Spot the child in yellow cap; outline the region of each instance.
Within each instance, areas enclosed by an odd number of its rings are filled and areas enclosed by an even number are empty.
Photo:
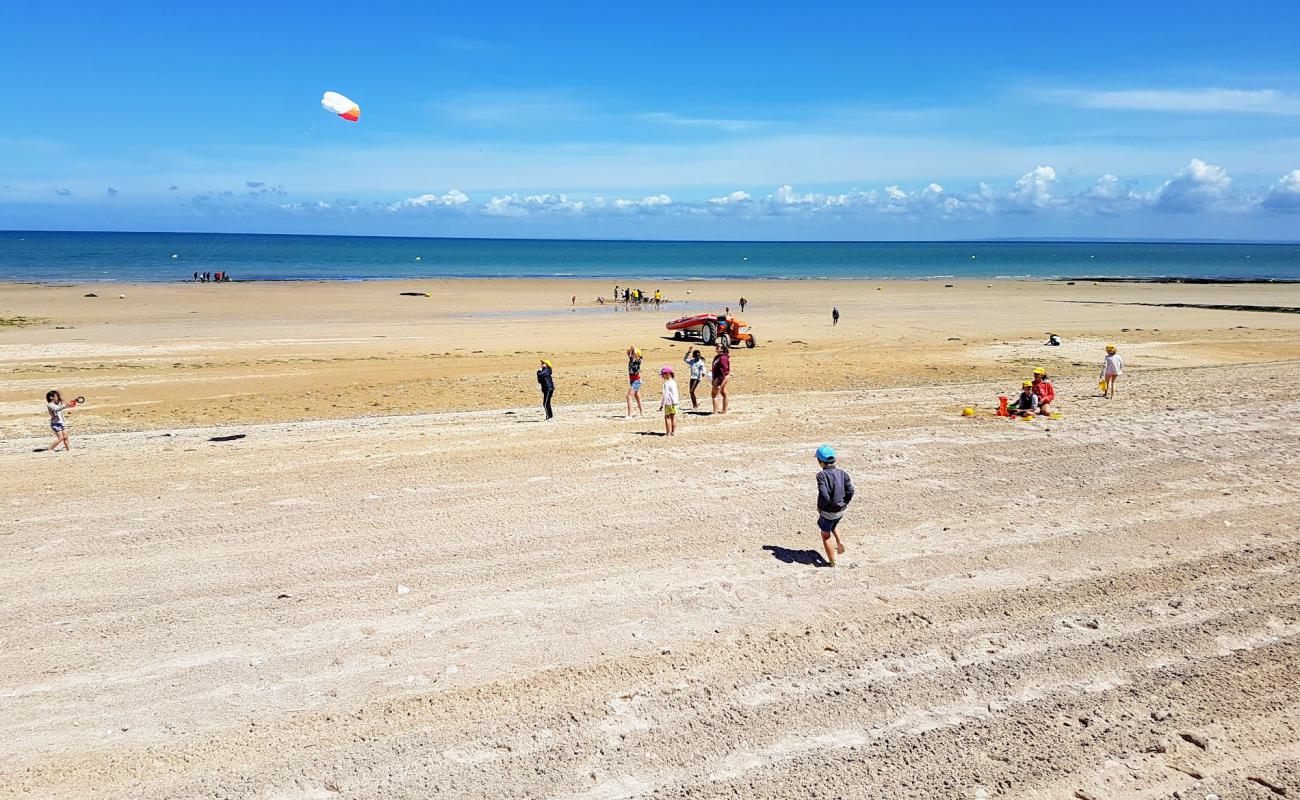
[[[1039,400],[1033,389],[1033,383],[1025,380],[1022,384],[1022,392],[1011,407],[1011,415],[1029,418],[1037,414],[1039,407]]]
[[[1111,399],[1115,397],[1116,380],[1123,372],[1123,360],[1117,351],[1117,346],[1113,344],[1108,344],[1105,349],[1106,353],[1103,363],[1100,377],[1107,385],[1103,396]]]

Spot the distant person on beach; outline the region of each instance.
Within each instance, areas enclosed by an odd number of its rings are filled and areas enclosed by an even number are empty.
[[[729,353],[726,347],[719,343],[716,348],[716,353],[712,363],[712,376],[711,397],[713,413],[726,413],[728,409],[728,388],[730,369],[730,362]],[[721,408],[719,411],[719,398],[721,402]]]
[[[64,411],[76,407],[77,403],[75,399],[66,405],[62,400],[60,392],[52,390],[46,393],[47,410],[50,418],[50,427],[55,436],[54,443],[46,450],[53,453],[61,443],[66,451],[70,450]]]
[[[840,313],[837,307],[833,307],[832,311],[832,315],[833,327],[837,325],[840,318]]]
[[[552,398],[554,393],[553,370],[550,360],[542,359],[536,374],[542,394],[542,402],[546,420],[553,419]]]
[[[576,294],[571,296],[571,308],[577,309],[576,308]]]
[[[1123,374],[1123,360],[1117,351],[1117,346],[1113,344],[1108,344],[1105,349],[1106,355],[1103,362],[1100,378],[1106,385],[1103,396],[1111,399],[1115,398],[1115,389],[1117,378]]]
[[[747,305],[747,301],[745,297],[742,296],[739,300],[739,305],[741,313],[744,313]]]
[[[627,405],[627,418],[632,418],[632,402],[635,398],[638,416],[643,414],[640,392],[642,385],[641,373],[642,353],[640,349],[631,346],[627,349],[629,389],[626,397]]]
[[[1052,412],[1051,406],[1055,398],[1054,388],[1051,382],[1047,377],[1045,369],[1040,367],[1033,370],[1032,392],[1038,399],[1038,413],[1044,416],[1050,416]]]
[[[836,465],[836,452],[830,445],[823,445],[816,450],[815,456],[821,468],[817,475],[817,491],[818,527],[821,533],[827,560],[832,568],[836,565],[836,555],[846,552],[837,529],[854,494],[854,489],[850,476]],[[833,537],[834,548],[830,545]]]
[[[672,368],[664,365],[659,372],[663,382],[660,408],[664,415],[665,435],[670,437],[675,436],[676,426],[676,418],[679,401],[679,392]]]
[[[688,347],[683,360],[688,366],[690,371],[689,392],[693,410],[698,408],[697,389],[704,376],[708,366],[699,349],[692,349]]]
[[[1052,346],[1061,346],[1061,338],[1057,334],[1053,333],[1048,333],[1049,338],[1045,345]]]
[[[199,282],[199,274],[197,271],[193,273],[193,278],[194,282]]]
[[[1010,410],[1012,416],[1032,417],[1038,413],[1039,401],[1033,390],[1033,383],[1025,380],[1022,384],[1022,391],[1018,398],[1012,404]]]

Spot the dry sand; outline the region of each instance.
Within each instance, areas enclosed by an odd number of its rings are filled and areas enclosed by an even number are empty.
[[[676,441],[661,438],[654,378],[645,420],[621,420],[626,344],[645,347],[648,366],[680,362],[681,346],[658,337],[672,313],[591,307],[603,283],[452,281],[339,285],[0,287],[0,315],[38,321],[0,330],[4,600],[0,621],[0,797],[82,798],[783,797],[1275,798],[1300,795],[1300,398],[1300,316],[1094,303],[1175,302],[1300,305],[1300,287],[939,283],[665,284],[664,292],[712,307],[745,293],[761,347],[737,353],[734,413],[684,418]],[[844,524],[849,550],[838,569],[817,567],[812,448],[834,442],[860,493]],[[1055,373],[1064,419],[1031,423],[956,416],[963,404],[986,408],[1037,363]],[[32,453],[48,439],[40,397],[53,386],[91,399],[71,416],[72,454]],[[1101,343],[1118,340],[1130,368],[1115,402],[1095,398]],[[532,372],[540,354],[557,362],[558,421],[540,423]],[[1042,347],[1045,330],[1063,334],[1066,347]]]

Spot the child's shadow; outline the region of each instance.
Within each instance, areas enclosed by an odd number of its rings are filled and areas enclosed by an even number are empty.
[[[636,435],[647,436],[661,437],[665,437],[668,435],[664,432],[660,431],[635,431]]]
[[[778,560],[784,563],[797,564],[819,567],[830,566],[820,552],[811,549],[795,550],[775,545],[765,545],[761,548],[768,551]]]

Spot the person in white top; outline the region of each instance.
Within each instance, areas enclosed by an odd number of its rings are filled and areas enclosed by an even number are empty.
[[[1117,378],[1123,374],[1123,358],[1118,354],[1116,345],[1110,344],[1105,347],[1106,353],[1102,367],[1100,378],[1105,384],[1103,396],[1114,399]]]
[[[664,414],[665,435],[670,437],[675,435],[677,410],[679,402],[679,392],[672,368],[664,365],[659,372],[664,382],[662,390],[661,409]]]
[[[65,404],[62,400],[60,393],[56,390],[52,390],[46,393],[47,408],[50,419],[50,427],[56,438],[51,446],[47,448],[47,452],[53,452],[62,444],[66,453],[70,449],[64,413],[67,409],[75,408],[79,401],[78,399]]]
[[[699,385],[705,375],[708,368],[708,363],[702,356],[700,350],[688,347],[683,361],[690,367],[689,391],[693,409],[698,409],[699,405],[696,393]]]

